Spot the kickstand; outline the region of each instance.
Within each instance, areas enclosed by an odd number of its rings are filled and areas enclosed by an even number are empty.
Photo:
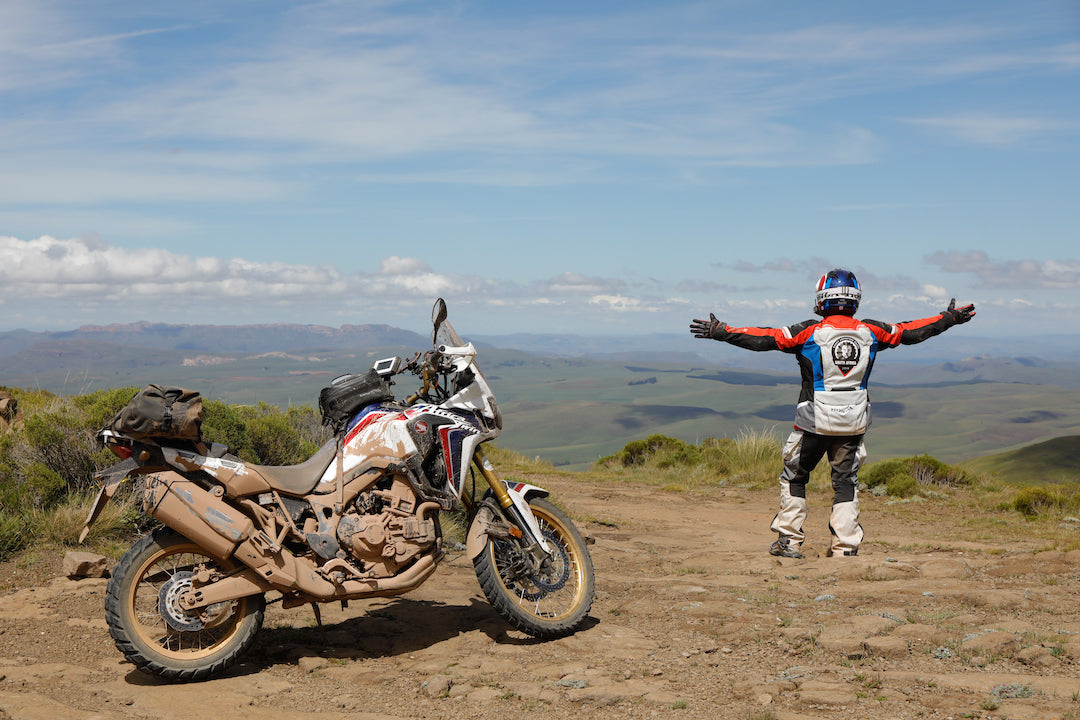
[[[316,602],[312,602],[311,604],[314,614],[324,645],[328,645],[328,642],[324,626],[322,622],[321,614],[321,610],[319,606]]]

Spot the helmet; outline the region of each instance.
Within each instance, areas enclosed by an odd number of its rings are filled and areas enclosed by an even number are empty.
[[[840,269],[832,269],[825,274],[818,280],[814,312],[823,316],[834,314],[854,315],[858,307],[861,296],[861,289],[855,276],[851,271]]]

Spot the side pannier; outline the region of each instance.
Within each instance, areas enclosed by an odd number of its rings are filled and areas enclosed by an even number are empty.
[[[319,396],[319,406],[322,413],[323,424],[331,427],[336,434],[358,412],[366,406],[392,400],[393,395],[388,381],[372,369],[362,374],[347,374],[335,378],[330,385],[322,389]]]
[[[109,423],[108,428],[122,434],[138,438],[154,438],[197,441],[201,441],[201,424],[203,417],[203,405],[201,395],[197,392],[180,388],[150,384],[136,394],[128,404],[117,413]]]

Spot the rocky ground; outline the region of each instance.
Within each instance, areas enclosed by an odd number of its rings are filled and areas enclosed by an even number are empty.
[[[432,718],[731,718],[737,720],[964,718],[1080,719],[1080,606],[1076,588],[1080,551],[1047,550],[1043,539],[972,539],[953,527],[961,509],[933,502],[899,508],[879,498],[865,498],[863,520],[869,538],[858,558],[820,558],[826,532],[823,499],[812,498],[807,560],[775,559],[766,553],[775,494],[735,490],[706,494],[667,492],[643,486],[581,483],[561,477],[541,479],[593,540],[598,593],[587,627],[572,638],[539,643],[509,629],[483,600],[468,560],[455,552],[426,585],[408,596],[323,607],[324,632],[317,629],[311,609],[269,609],[265,626],[244,662],[220,679],[185,685],[168,685],[133,669],[115,649],[104,624],[105,580],[63,578],[58,555],[45,572],[29,573],[19,560],[0,565],[0,720],[258,718],[262,720]]]

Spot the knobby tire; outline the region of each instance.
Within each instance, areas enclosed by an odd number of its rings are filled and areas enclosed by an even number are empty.
[[[514,548],[510,539],[489,538],[487,546],[474,560],[474,569],[485,596],[498,613],[514,627],[532,636],[543,639],[553,639],[567,636],[578,630],[587,618],[594,597],[595,583],[593,564],[584,539],[573,523],[561,510],[545,499],[535,497],[529,504],[548,542],[555,546],[552,570],[544,577],[530,576],[515,570],[511,565]]]
[[[176,610],[171,626],[162,609],[163,598],[173,597],[168,591],[193,568],[215,569],[226,572],[236,569],[238,565],[216,559],[190,540],[167,528],[162,528],[140,539],[121,558],[108,584],[105,607],[109,631],[118,649],[139,669],[171,681],[182,682],[200,680],[218,674],[231,665],[249,648],[262,624],[265,610],[264,595],[254,595],[188,613]]]

